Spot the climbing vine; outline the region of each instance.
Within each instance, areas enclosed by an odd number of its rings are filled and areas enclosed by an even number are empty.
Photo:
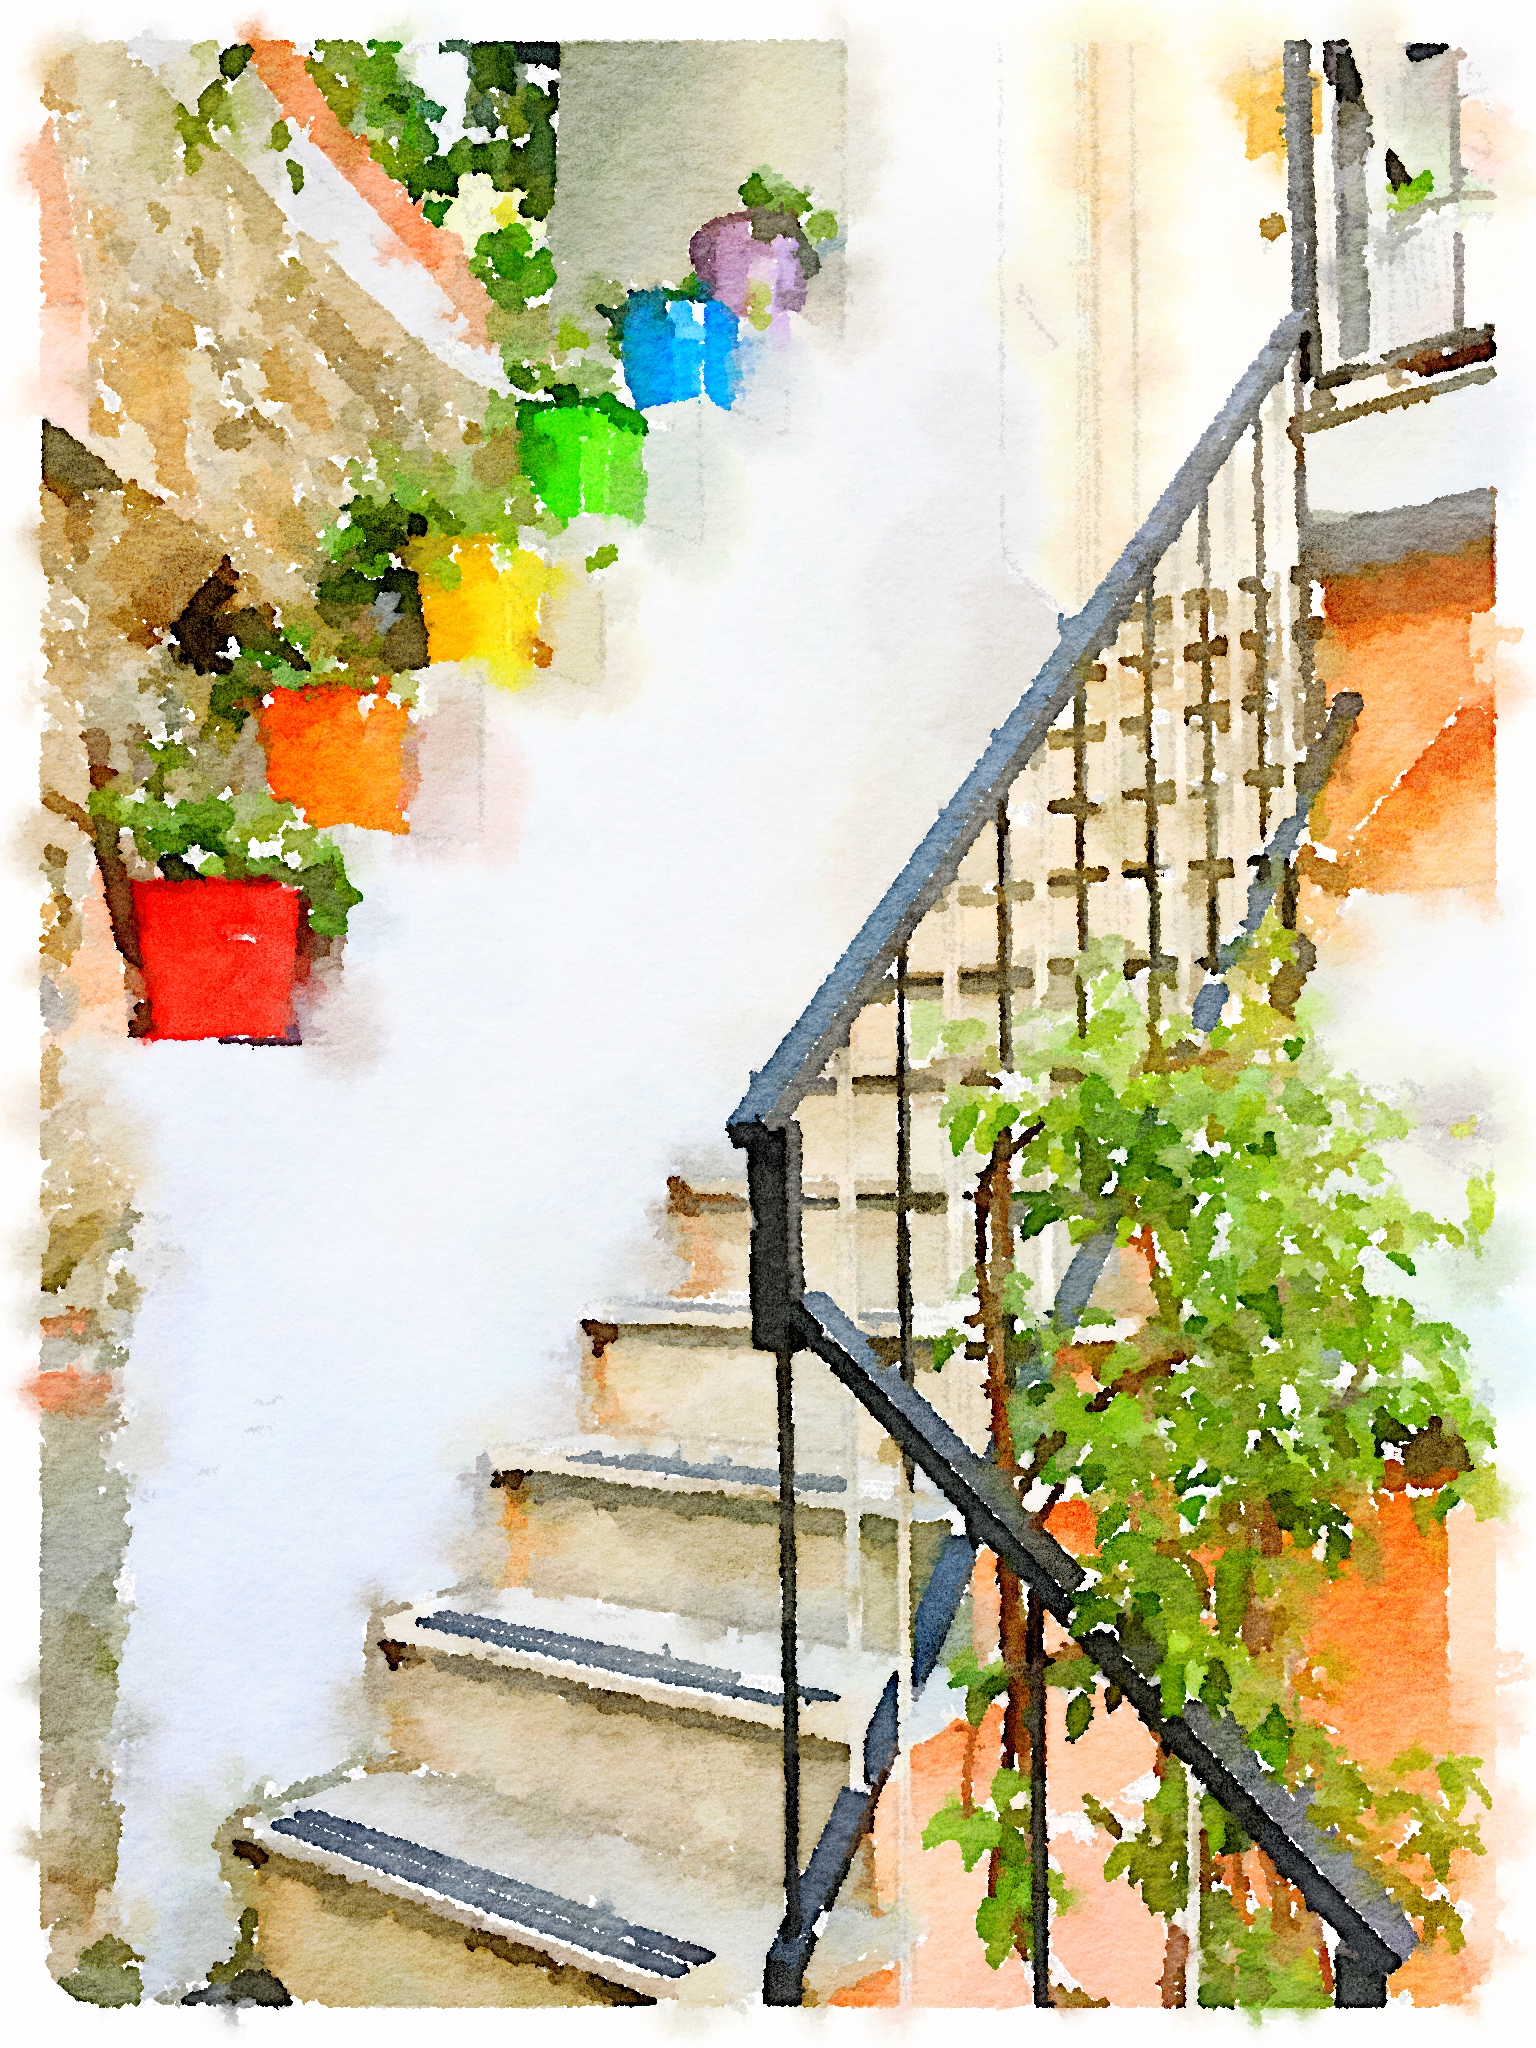
[[[1308,1650],[1317,1596],[1374,1537],[1375,1504],[1385,1489],[1407,1490],[1422,1527],[1465,1500],[1481,1517],[1497,1509],[1491,1418],[1470,1388],[1464,1336],[1421,1313],[1389,1284],[1431,1246],[1478,1249],[1493,1210],[1491,1181],[1469,1178],[1465,1223],[1415,1210],[1386,1168],[1383,1147],[1409,1134],[1407,1115],[1331,1065],[1311,1029],[1267,1000],[1294,936],[1268,926],[1236,979],[1227,1019],[1206,1038],[1178,1018],[1154,1028],[1125,978],[1122,946],[1102,943],[1087,963],[1087,1022],[1041,1009],[1019,1019],[1008,1071],[981,1023],[921,1017],[918,1042],[949,1083],[941,1115],[955,1151],[983,1156],[977,1204],[995,1201],[999,1164],[1013,1184],[1009,1250],[1059,1223],[1078,1241],[1105,1232],[1146,1271],[1146,1310],[1128,1326],[1090,1308],[1070,1333],[1051,1329],[1022,1272],[971,1271],[972,1313],[933,1345],[934,1364],[1003,1322],[1008,1365],[1007,1428],[1024,1504],[1042,1518],[1066,1498],[1085,1502],[1096,1532],[1074,1627],[1115,1623],[1174,1714],[1192,1697],[1233,1714],[1271,1770],[1312,1799],[1312,1817],[1370,1859],[1426,1938],[1462,1939],[1448,1884],[1453,1855],[1481,1850],[1471,1810],[1489,1801],[1475,1759],[1430,1755],[1426,1729],[1381,1773],[1354,1762],[1329,1727],[1330,1679]],[[1202,1976],[1201,2002],[1307,2002],[1321,1969],[1314,1945],[1305,1968],[1272,1925],[1255,1934],[1238,1906],[1235,1861],[1249,1846],[1208,1799],[1203,1821],[1214,1869],[1201,1873],[1201,1929],[1221,1967]],[[1107,1875],[1127,1877],[1160,1914],[1183,1912],[1190,1898],[1183,1767],[1163,1758],[1159,1790],[1133,1830],[1116,1821]],[[1059,1659],[1051,1680],[1067,1687],[1070,1741],[1120,1702],[1082,1654]],[[1007,1648],[995,1665],[954,1668],[971,1708],[1010,1685]],[[932,1824],[927,1840],[958,1839],[953,1807]]]

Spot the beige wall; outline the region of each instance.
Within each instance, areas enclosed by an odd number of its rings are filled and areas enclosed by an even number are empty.
[[[557,200],[550,224],[551,245],[558,268],[579,278],[590,272],[634,286],[680,281],[689,268],[688,239],[706,220],[740,206],[737,188],[749,171],[764,163],[805,186],[842,217],[845,52],[838,42],[564,42],[561,54],[561,112]]]

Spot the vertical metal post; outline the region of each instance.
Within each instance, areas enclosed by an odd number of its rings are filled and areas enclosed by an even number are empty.
[[[1384,1974],[1355,1957],[1341,1942],[1334,1952],[1335,2007],[1381,2008],[1387,2005],[1387,1980]]]
[[[1044,1607],[1039,1594],[1032,1591],[1028,1599],[1026,1630],[1026,1654],[1029,1677],[1030,1827],[1032,1891],[1031,1963],[1033,2005],[1037,2008],[1051,2008],[1049,1862],[1047,1799],[1046,1702],[1044,1635]]]
[[[1317,228],[1312,115],[1313,96],[1310,69],[1310,42],[1291,38],[1284,46],[1284,95],[1288,193],[1291,239],[1293,309],[1308,315],[1309,333],[1302,342],[1303,379],[1310,380],[1323,369],[1318,297]]]
[[[1455,53],[1447,53],[1446,67],[1449,86],[1448,129],[1450,192],[1454,213],[1454,227],[1452,241],[1453,285],[1452,330],[1458,332],[1465,326],[1465,252],[1461,205],[1465,176],[1462,160],[1459,61]]]
[[[779,1491],[779,1562],[781,1601],[781,1669],[783,1730],[785,1924],[791,1938],[802,1931],[800,1848],[800,1766],[797,1622],[797,1570],[794,1483],[793,1352],[785,1348],[776,1354]]]
[[[997,991],[1000,1064],[1005,1071],[1011,1069],[1013,1061],[1013,949],[1010,892],[1011,876],[1011,846],[1007,797],[998,802],[996,817],[997,890]]]
[[[908,953],[904,946],[896,958],[896,1283],[901,1377],[911,1385],[915,1372],[911,1237],[911,1119],[907,969]]]
[[[1254,417],[1252,510],[1254,575],[1239,579],[1239,588],[1252,597],[1254,622],[1251,634],[1244,635],[1241,642],[1254,656],[1249,689],[1241,701],[1241,708],[1254,716],[1254,766],[1244,772],[1244,783],[1257,790],[1259,842],[1268,839],[1272,789],[1275,785],[1275,771],[1269,757],[1270,622],[1266,525],[1264,426],[1261,413]]]
[[[1148,1003],[1150,1027],[1155,1035],[1160,1021],[1163,972],[1159,807],[1161,802],[1155,732],[1156,610],[1156,572],[1149,577],[1143,593],[1143,736],[1146,776],[1146,802],[1145,877],[1148,896]]]
[[[1202,1788],[1194,1773],[1186,1767],[1186,1853],[1188,1872],[1188,1902],[1186,1914],[1187,1950],[1185,1968],[1185,2008],[1198,2008],[1201,1965],[1201,1917],[1203,1886],[1203,1867]]]
[[[914,1916],[911,1895],[911,1844],[915,1831],[911,1777],[913,1681],[912,1582],[912,1463],[904,1457],[897,1487],[896,1548],[897,1664],[897,1755],[895,1769],[897,1800],[898,1996],[901,2007],[910,2007],[913,1997],[913,1952]]]
[[[1369,355],[1371,338],[1371,305],[1367,253],[1369,221],[1366,175],[1372,130],[1360,72],[1347,40],[1330,40],[1323,44],[1324,74],[1335,95],[1331,158],[1335,220],[1334,236],[1339,357],[1346,362]]]
[[[1315,666],[1314,635],[1320,625],[1312,610],[1313,582],[1309,561],[1309,535],[1310,519],[1305,436],[1294,422],[1302,407],[1302,378],[1299,360],[1294,368],[1293,417],[1289,431],[1294,453],[1294,510],[1298,557],[1292,572],[1294,585],[1293,644],[1297,675],[1294,717],[1299,728],[1292,748],[1298,759],[1317,743],[1326,719],[1326,704]]]

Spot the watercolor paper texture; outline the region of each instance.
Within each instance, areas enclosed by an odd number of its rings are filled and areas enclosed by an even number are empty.
[[[1525,1441],[1522,1096],[1508,575],[1525,535],[1518,368],[1501,353],[1532,169],[1507,27],[1219,10],[1021,9],[969,37],[860,16],[687,38],[643,10],[617,41],[477,10],[96,26],[40,46],[27,166],[41,227],[43,1065],[41,1887],[55,1997],[98,2005],[1299,2008],[1399,2004],[1475,2011],[1497,1973],[1519,1811],[1494,1592],[1511,1451]]]

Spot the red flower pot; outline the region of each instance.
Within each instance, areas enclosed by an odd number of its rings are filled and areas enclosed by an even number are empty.
[[[272,879],[240,881],[214,877],[182,880],[159,879],[131,884],[151,1021],[148,1038],[189,1040],[228,1039],[297,1043],[292,994],[297,976],[301,892]]]

